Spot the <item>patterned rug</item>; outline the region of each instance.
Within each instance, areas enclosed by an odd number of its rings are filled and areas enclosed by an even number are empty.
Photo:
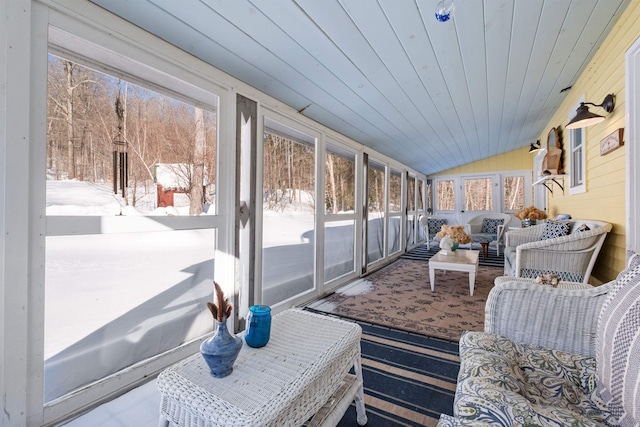
[[[402,258],[362,279],[352,282],[326,297],[309,304],[306,308],[312,310],[428,336],[457,342],[463,330],[484,330],[484,310],[486,299],[496,277],[503,274],[503,269],[496,267],[479,267],[475,282],[474,296],[469,295],[468,273],[436,270],[435,289],[431,293],[428,270],[428,262]]]

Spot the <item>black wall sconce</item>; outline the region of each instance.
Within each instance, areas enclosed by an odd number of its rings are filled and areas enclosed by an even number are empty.
[[[534,143],[531,143],[529,153],[533,153],[537,151],[541,148],[541,144],[540,140],[538,140]]]
[[[615,103],[613,94],[608,94],[605,98],[602,103],[598,105],[590,102],[582,102],[576,111],[576,116],[567,124],[566,129],[576,129],[586,127],[601,122],[606,118],[602,116],[591,112],[586,105],[590,105],[603,108],[607,113],[611,113],[613,111]]]

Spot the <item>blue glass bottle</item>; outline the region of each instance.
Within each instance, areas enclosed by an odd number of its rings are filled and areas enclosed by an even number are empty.
[[[250,307],[247,319],[247,326],[245,334],[245,342],[251,347],[257,348],[265,346],[268,342],[270,337],[271,319],[271,310],[269,306],[260,305],[256,305]]]

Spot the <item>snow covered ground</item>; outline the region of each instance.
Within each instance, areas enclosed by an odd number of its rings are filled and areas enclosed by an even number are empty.
[[[213,263],[215,235],[213,229],[80,235],[50,236],[46,238],[45,300],[45,399],[49,401],[77,388],[209,332],[213,325],[205,303],[212,300]],[[313,231],[314,217],[312,209],[265,212],[264,239],[264,287],[267,291],[265,304],[272,304],[313,286]],[[47,216],[91,216],[188,215],[188,200],[183,198],[183,207],[154,209],[153,200],[143,200],[141,211],[125,205],[110,186],[77,181],[47,181]]]
[[[210,331],[213,324],[205,303],[213,299],[212,285],[215,230],[185,230],[83,235],[49,236],[46,240],[45,323],[45,399],[49,401],[89,383]],[[263,251],[264,287],[268,293],[269,304],[313,286],[314,256],[314,211],[309,206],[305,208],[264,211]],[[97,216],[188,215],[188,198],[177,199],[178,208],[154,208],[155,195],[142,199],[140,210],[125,206],[109,185],[100,185],[77,181],[47,181],[47,216]],[[105,426],[149,426],[157,424],[159,395],[153,382],[129,393],[68,424],[72,426],[98,425]],[[327,277],[338,277],[353,268],[353,256],[355,219],[327,223],[325,231]],[[361,281],[347,291],[367,292],[367,281]],[[378,221],[371,221],[370,236],[380,234]],[[370,241],[374,254],[381,242]]]
[[[81,386],[207,333],[212,327],[211,317],[206,308],[206,301],[212,300],[214,230],[186,230],[139,233],[122,233],[58,236],[49,236],[46,240],[45,293],[45,399],[49,401]],[[47,181],[47,215],[109,216],[120,215],[140,215],[144,213],[122,205],[109,186],[76,181]],[[156,215],[180,214],[178,210],[157,209],[147,212]]]

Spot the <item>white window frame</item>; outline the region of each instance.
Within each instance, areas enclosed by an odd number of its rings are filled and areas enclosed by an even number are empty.
[[[354,148],[334,137],[326,136],[322,142],[323,152],[318,163],[319,170],[317,179],[322,178],[322,184],[317,184],[319,188],[323,189],[320,193],[324,198],[325,178],[325,161],[327,153],[330,151],[329,146],[335,149],[342,150],[354,156],[355,166],[355,189],[354,200],[355,204],[353,212],[343,212],[335,214],[326,212],[323,202],[318,217],[323,217],[323,234],[326,230],[326,225],[335,222],[350,220],[354,221],[354,260],[353,270],[328,281],[324,275],[325,261],[323,257],[322,265],[318,265],[318,276],[322,275],[322,286],[319,279],[318,284],[323,292],[340,285],[356,277],[361,268],[359,261],[361,258],[362,244],[358,241],[357,236],[362,236],[362,225],[358,219],[362,217],[362,205],[357,201],[362,199],[362,151]],[[322,253],[324,258],[324,238],[323,237],[321,249],[318,249],[318,254]]]
[[[262,194],[264,174],[264,140],[262,136],[265,132],[265,119],[290,129],[285,135],[295,140],[297,131],[304,137],[309,137],[313,140],[315,173],[314,197],[316,201],[315,205],[313,239],[314,245],[313,287],[271,305],[273,314],[279,312],[308,300],[314,296],[320,295],[324,282],[324,203],[317,203],[324,198],[318,196],[320,187],[324,195],[324,138],[319,130],[287,116],[281,114],[271,108],[261,105],[258,109],[258,143],[256,173],[256,200],[262,200]],[[256,203],[256,243],[255,264],[256,274],[254,281],[254,291],[257,303],[262,303],[263,279],[263,246],[264,212],[262,203]]]
[[[498,211],[512,214],[521,209],[503,209],[505,201],[504,200],[504,187],[505,179],[511,177],[524,177],[523,188],[524,186],[524,207],[530,206],[532,203],[532,193],[530,190],[532,187],[531,171],[526,170],[514,171],[502,172],[500,174],[500,182],[499,186],[500,196],[500,202]],[[535,205],[541,209],[546,210],[546,206],[542,207]]]
[[[186,54],[164,44],[161,49],[149,49],[150,37],[132,26],[124,32],[138,34],[127,38],[113,37],[113,31],[104,26],[114,22],[106,22],[102,25],[86,26],[63,14],[40,5],[36,8],[39,24],[48,23],[48,37],[38,38],[37,52],[41,54],[34,66],[35,71],[46,77],[47,52],[64,56],[113,75],[121,76],[134,83],[142,82],[146,87],[208,109],[212,106],[212,94],[217,96],[218,124],[218,142],[228,139],[228,111],[235,107],[228,89],[213,80],[206,72],[211,70]],[[42,350],[29,351],[29,363],[37,374],[29,377],[27,386],[31,391],[27,417],[38,420],[36,424],[49,424],[65,418],[70,414],[147,380],[149,376],[197,351],[200,340],[195,340],[102,379],[84,388],[61,397],[51,402],[44,402],[42,397],[43,377],[39,366],[45,366]],[[229,267],[227,253],[232,253],[232,218],[218,215],[181,218],[178,222],[166,217],[147,217],[134,218],[126,224],[111,218],[102,218],[102,229],[92,228],[88,234],[121,231],[135,231],[154,229],[172,229],[213,228],[218,230],[214,265],[217,279],[228,286],[234,286],[234,269]],[[46,236],[73,234],[92,218],[71,217],[44,217]],[[229,147],[218,145],[217,183],[233,182],[233,169],[229,167],[234,154]],[[233,193],[223,185],[219,185],[217,212],[226,212],[233,201]],[[31,335],[37,338],[44,335],[43,312],[35,313],[29,326]],[[44,265],[44,233],[32,238],[37,240],[38,253],[33,256],[35,264]],[[38,312],[43,306],[44,285],[31,298],[37,303],[29,305]],[[39,85],[39,79],[34,91],[39,98],[46,99],[46,85]],[[38,194],[44,194],[45,181],[35,183]],[[44,163],[31,163],[31,175]],[[46,110],[39,109],[34,115],[46,116]],[[39,271],[40,281],[44,284],[44,274]],[[224,290],[232,294],[233,288]]]
[[[456,176],[444,176],[440,177],[434,177],[432,181],[433,207],[433,213],[437,215],[448,214],[454,214],[460,210],[459,207],[459,182]],[[439,206],[438,199],[438,183],[442,181],[453,181],[454,191],[454,208],[451,210],[442,210],[437,207]]]
[[[406,177],[403,169],[393,165],[390,165],[387,161],[386,166],[386,172],[387,174],[385,182],[386,199],[385,202],[385,250],[383,259],[386,260],[390,257],[403,251],[406,246],[406,216],[405,214],[407,203],[406,197],[407,187]],[[400,189],[400,199],[401,203],[400,210],[396,211],[391,211],[391,175],[399,175],[401,184]],[[398,237],[400,244],[397,250],[393,250],[389,240],[391,236],[391,222],[392,218],[399,218],[400,226]]]
[[[585,128],[579,128],[577,129],[569,129],[568,132],[569,141],[568,148],[568,164],[569,194],[572,195],[586,192],[586,135]],[[584,96],[582,96],[580,100],[571,108],[568,117],[568,121],[572,120],[576,110],[584,100]],[[577,151],[578,153],[579,165],[575,164],[574,155]],[[580,169],[580,176],[576,178],[575,170]],[[576,143],[579,139],[581,142],[580,146],[576,147]],[[580,134],[580,138],[576,137]]]
[[[637,252],[640,240],[640,229],[637,225],[640,220],[640,210],[637,206],[640,199],[640,186],[638,182],[640,174],[636,166],[640,161],[640,152],[635,144],[629,144],[625,146],[627,151],[626,160],[626,244],[627,255],[632,251]],[[640,38],[638,38],[628,50],[625,55],[625,72],[626,122],[629,141],[637,141],[640,136],[639,120],[637,120],[637,115],[640,110]]]
[[[489,212],[501,212],[503,203],[502,202],[503,197],[502,190],[502,186],[503,182],[501,176],[497,174],[474,174],[472,175],[461,175],[459,178],[459,185],[458,187],[460,191],[459,195],[460,197],[460,210],[469,214],[477,215]],[[465,180],[481,180],[483,179],[487,179],[491,180],[492,196],[492,210],[478,210],[468,211],[465,209],[466,201],[466,192],[464,186]]]
[[[525,206],[531,205],[533,198],[533,192],[528,189],[532,189],[532,174],[530,170],[510,170],[492,174],[490,173],[464,174],[456,175],[440,175],[430,178],[433,186],[433,190],[434,215],[442,215],[447,216],[459,224],[464,224],[471,218],[475,216],[490,212],[497,212],[512,213],[516,211],[505,211],[502,209],[503,203],[503,186],[504,178],[510,176],[525,176]],[[464,191],[463,187],[465,179],[481,179],[484,178],[491,178],[493,183],[493,211],[464,211]],[[455,195],[455,205],[453,210],[437,210],[437,193],[436,188],[438,181],[447,181],[451,179],[454,183]]]

